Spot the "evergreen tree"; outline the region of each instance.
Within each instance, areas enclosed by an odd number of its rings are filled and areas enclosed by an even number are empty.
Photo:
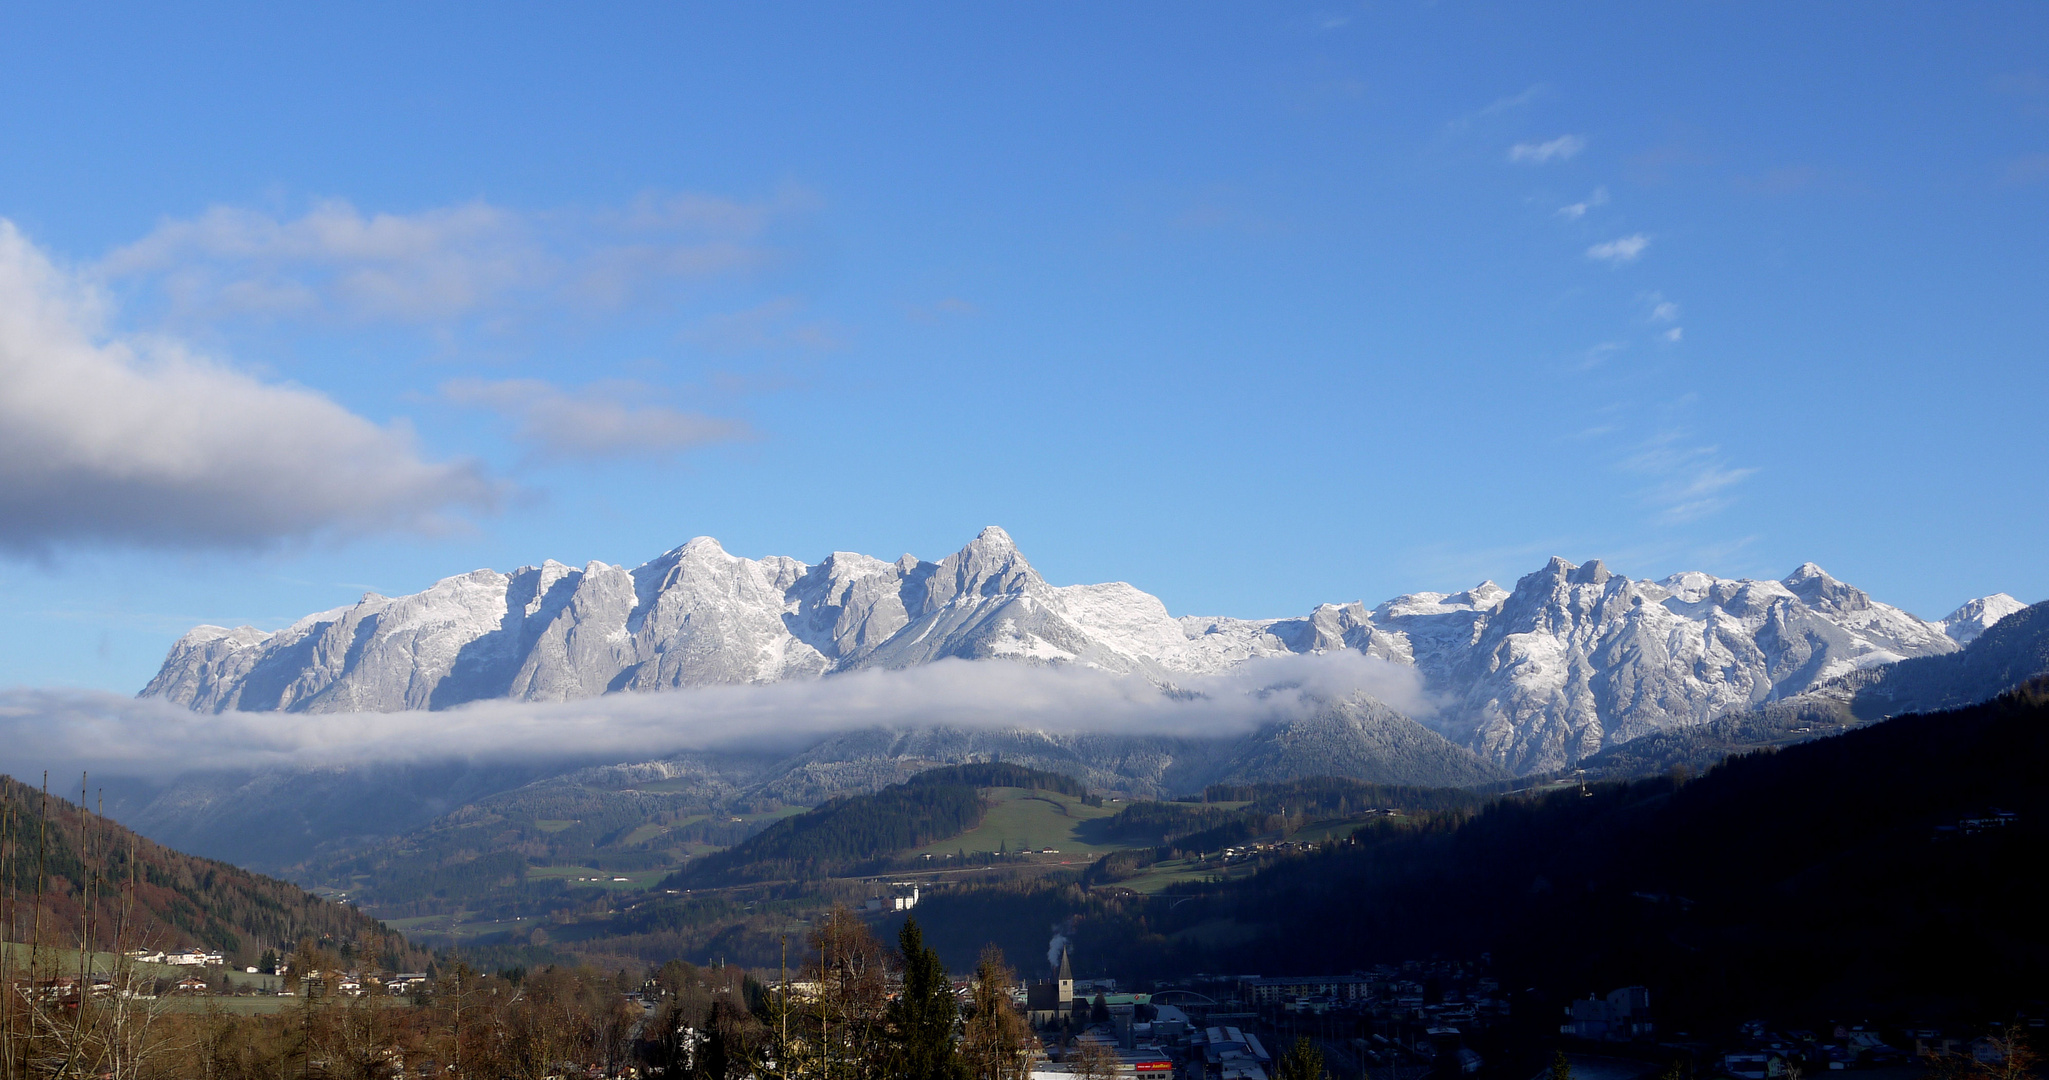
[[[1563,1051],[1557,1051],[1550,1068],[1550,1080],[1574,1080],[1570,1063]]]
[[[947,971],[936,952],[925,945],[915,920],[907,918],[899,938],[903,981],[900,996],[889,1005],[889,1027],[896,1059],[890,1075],[903,1080],[968,1080],[968,1070],[954,1045],[958,1006]]]
[[[1299,1037],[1276,1064],[1275,1080],[1326,1080],[1324,1058],[1320,1049],[1308,1037]]]

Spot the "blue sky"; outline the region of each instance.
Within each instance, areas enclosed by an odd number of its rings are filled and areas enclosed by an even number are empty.
[[[1685,569],[1777,578],[1805,559],[1928,618],[1990,591],[2049,598],[2049,428],[2034,415],[2049,388],[2049,11],[2036,4],[1482,5],[1321,5],[501,7],[486,21],[453,6],[11,9],[0,39],[0,485],[0,683],[139,689],[177,633],[197,621],[273,627],[373,589],[393,595],[478,566],[639,561],[702,533],[740,554],[942,556],[998,522],[1053,582],[1129,580],[1182,613],[1264,616],[1522,575],[1555,553],[1650,577]]]

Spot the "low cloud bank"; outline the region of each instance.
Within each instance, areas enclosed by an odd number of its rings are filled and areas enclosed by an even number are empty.
[[[200,714],[155,699],[132,699],[102,692],[28,688],[0,691],[0,769],[23,778],[48,768],[55,775],[95,774],[166,779],[191,770],[284,768],[434,760],[511,761],[553,758],[644,760],[690,750],[798,750],[836,732],[873,728],[1031,729],[1064,734],[1212,737],[1244,733],[1263,723],[1303,716],[1321,699],[1364,693],[1416,718],[1433,712],[1415,669],[1352,653],[1259,659],[1220,675],[1187,680],[1170,693],[1142,679],[1083,669],[951,660],[899,671],[872,671],[761,686],[726,686],[647,694],[620,694],[566,703],[488,702],[437,712],[295,714],[268,712]]]

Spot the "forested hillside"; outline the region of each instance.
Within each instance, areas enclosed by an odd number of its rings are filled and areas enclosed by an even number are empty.
[[[1730,756],[1776,748],[1844,733],[1859,724],[1847,703],[1833,698],[1803,697],[1742,711],[1685,729],[1656,732],[1609,748],[1580,762],[1580,769],[1588,778],[1623,780],[1654,776],[1680,769],[1693,774],[1703,773]]]
[[[413,917],[469,910],[500,919],[587,901],[595,888],[576,879],[630,875],[641,884],[660,878],[693,854],[735,843],[759,830],[763,821],[792,812],[774,803],[710,806],[692,794],[662,790],[660,784],[616,789],[551,779],[489,797],[409,833],[369,846],[326,853],[292,870],[298,878],[342,889],[389,918]]]
[[[901,851],[957,835],[979,825],[986,808],[980,789],[1003,787],[1042,790],[1086,798],[1085,787],[1069,776],[1006,763],[980,763],[936,768],[872,794],[838,798],[805,813],[781,821],[737,845],[695,861],[663,884],[697,886],[777,879],[810,879],[843,873]]]
[[[0,886],[5,893],[6,940],[26,943],[39,934],[41,944],[75,949],[88,938],[95,949],[203,947],[225,953],[231,964],[254,964],[268,947],[283,950],[308,937],[347,957],[393,969],[422,965],[426,958],[396,933],[348,906],[321,899],[296,886],[164,847],[68,800],[7,777],[0,777]]]
[[[937,894],[918,909],[930,938],[959,965],[992,936],[1015,954],[1044,926],[1074,918],[1078,971],[1148,979],[1206,971],[1310,973],[1434,955],[1475,958],[1490,952],[1506,978],[1573,996],[1643,982],[1670,1015],[1731,1022],[1752,1014],[1982,1016],[2039,992],[2038,974],[2049,967],[2049,927],[2040,918],[2032,871],[2049,857],[2049,682],[2038,681],[1987,703],[1946,713],[1906,716],[1784,749],[1732,758],[1696,780],[1664,777],[1499,800],[1482,810],[1373,821],[1350,839],[1279,861],[1245,881],[1186,883],[1170,898],[1038,884]]]

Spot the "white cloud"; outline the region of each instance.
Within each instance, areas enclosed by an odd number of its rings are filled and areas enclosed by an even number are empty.
[[[309,389],[261,381],[165,339],[111,336],[101,328],[109,306],[104,294],[50,262],[12,223],[0,218],[0,549],[32,554],[74,542],[147,546],[260,545],[284,539],[391,529],[434,529],[448,524],[448,512],[491,507],[498,489],[474,464],[425,462],[403,426],[379,426]]]
[[[1736,497],[1731,489],[1758,471],[1755,467],[1732,467],[1716,445],[1686,445],[1684,432],[1671,431],[1647,441],[1621,464],[1624,471],[1649,478],[1653,483],[1641,493],[1646,504],[1655,510],[1657,520],[1663,524],[1681,524],[1708,517],[1732,505]]]
[[[164,777],[189,769],[289,767],[457,759],[488,761],[562,758],[644,760],[679,751],[738,748],[794,750],[836,732],[877,728],[1029,729],[1060,733],[1109,732],[1131,735],[1227,735],[1304,713],[1313,699],[1366,693],[1412,716],[1428,716],[1433,706],[1413,668],[1347,652],[1321,656],[1285,656],[1248,663],[1225,675],[1188,680],[1172,697],[1144,679],[1071,666],[1053,667],[998,661],[948,660],[898,671],[873,670],[759,686],[722,686],[643,694],[624,693],[565,703],[486,702],[433,713],[195,713],[161,701],[94,692],[22,688],[0,691],[0,768],[22,776],[39,769]]]
[[[1568,160],[1583,150],[1587,144],[1584,137],[1569,134],[1541,143],[1532,142],[1516,144],[1509,149],[1507,156],[1509,161],[1518,163],[1537,164]]]
[[[1606,187],[1596,187],[1592,194],[1582,201],[1561,207],[1555,212],[1556,216],[1564,217],[1570,220],[1577,220],[1584,217],[1590,209],[1604,205],[1610,200]]]
[[[1610,357],[1629,348],[1627,341],[1608,341],[1595,345],[1584,352],[1579,366],[1581,370],[1588,370],[1600,366]]]
[[[1498,98],[1481,109],[1475,115],[1484,117],[1497,115],[1527,106],[1542,96],[1549,88],[1546,83],[1533,84],[1517,94]]]
[[[1665,323],[1676,322],[1680,315],[1680,305],[1667,299],[1660,291],[1640,293],[1638,298],[1648,309],[1647,320],[1656,323]]]
[[[1679,327],[1672,327],[1664,332],[1661,336],[1666,342],[1676,343],[1682,340],[1683,334],[1683,328]]]
[[[1650,236],[1638,233],[1593,245],[1584,252],[1588,258],[1619,265],[1635,261],[1650,245]]]
[[[1455,137],[1473,126],[1476,122],[1526,107],[1546,94],[1550,88],[1545,84],[1539,83],[1528,87],[1520,93],[1499,98],[1476,111],[1449,121],[1445,126],[1443,138]]]
[[[503,380],[459,379],[443,384],[442,393],[451,402],[491,410],[515,423],[514,437],[543,461],[592,460],[607,458],[662,458],[693,447],[746,438],[750,429],[743,423],[647,402],[648,387],[628,382],[595,384],[571,391],[540,380],[522,379]]]
[[[192,219],[164,221],[149,235],[108,255],[96,269],[110,281],[139,281],[155,286],[178,314],[190,316],[328,317],[370,322],[437,323],[540,297],[565,305],[615,309],[664,281],[701,278],[759,267],[773,258],[764,236],[774,222],[813,205],[802,192],[786,192],[769,201],[750,203],[692,194],[642,197],[623,207],[594,211],[520,212],[481,201],[411,213],[364,213],[346,200],[322,200],[296,219],[245,208],[217,206]]]

